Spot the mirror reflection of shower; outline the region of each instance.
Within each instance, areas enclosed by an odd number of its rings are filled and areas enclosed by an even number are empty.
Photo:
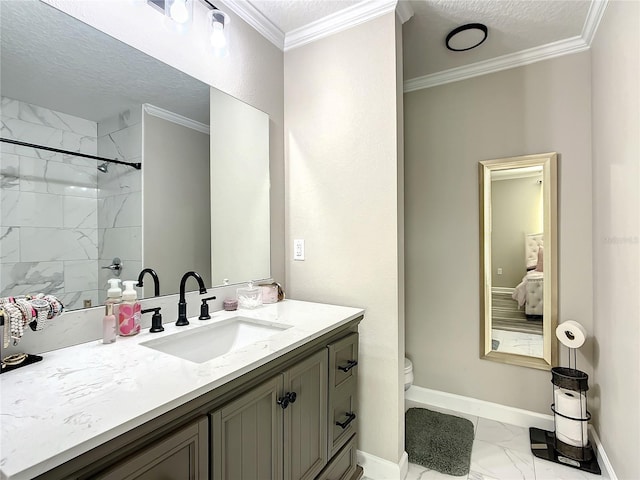
[[[97,167],[98,170],[103,173],[108,173],[108,164],[109,163],[105,162],[103,163]]]

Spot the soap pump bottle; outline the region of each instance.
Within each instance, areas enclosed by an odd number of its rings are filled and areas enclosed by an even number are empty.
[[[105,315],[103,318],[103,343],[106,344],[114,343],[116,341],[117,331],[117,324],[115,314],[114,316],[113,311],[114,303],[105,303]]]
[[[138,282],[134,281],[123,281],[125,288],[122,294],[122,303],[120,304],[118,320],[118,327],[120,335],[125,336],[130,336],[138,334],[140,332],[141,306],[137,299],[137,293],[133,286]]]
[[[107,293],[107,297],[104,305],[112,304],[112,312],[117,320],[119,313],[119,306],[122,300],[122,291],[120,285],[121,280],[117,278],[112,278],[108,280],[109,286]]]

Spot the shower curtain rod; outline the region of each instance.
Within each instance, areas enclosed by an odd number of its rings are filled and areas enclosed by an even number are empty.
[[[50,151],[54,152],[103,161],[103,162],[114,163],[129,166],[139,170],[142,168],[142,164],[138,163],[121,161],[116,159],[112,159],[76,152],[40,145],[4,138],[0,138],[0,142],[10,143],[13,144],[28,147]]]

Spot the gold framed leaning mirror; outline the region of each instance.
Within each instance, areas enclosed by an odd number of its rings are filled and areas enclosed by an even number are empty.
[[[547,153],[483,161],[479,162],[480,234],[480,358],[515,365],[548,370],[557,364],[557,344],[555,333],[557,322],[557,153]]]

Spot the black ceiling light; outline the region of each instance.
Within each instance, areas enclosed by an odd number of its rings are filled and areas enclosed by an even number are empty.
[[[480,45],[486,40],[488,31],[486,25],[478,23],[470,23],[456,28],[449,33],[446,38],[446,47],[452,51],[465,51],[470,50]]]

